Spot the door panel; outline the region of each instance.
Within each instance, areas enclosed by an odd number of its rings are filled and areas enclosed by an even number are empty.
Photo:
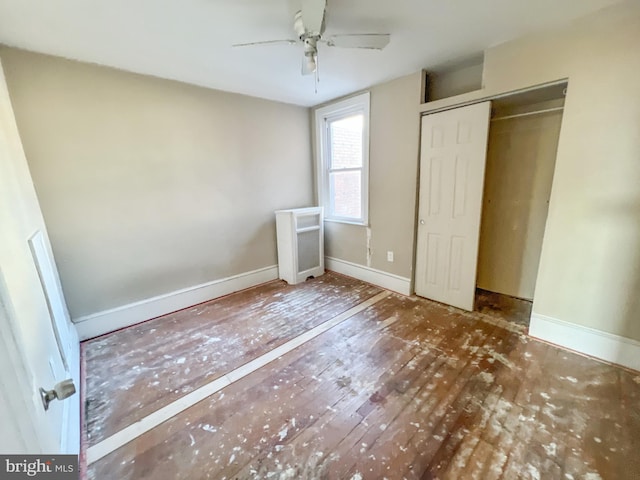
[[[20,421],[20,416],[24,410],[24,405],[28,405],[31,401],[30,374],[24,367],[23,356],[10,319],[9,308],[6,300],[8,292],[0,269],[0,412],[0,425],[2,425],[2,435],[0,435],[0,452],[7,454],[40,451],[44,450],[41,445],[46,443],[36,429],[36,425],[32,422]]]
[[[69,316],[59,282],[55,265],[47,247],[44,234],[40,229],[29,240],[29,244],[45,296],[53,324],[53,328],[65,368],[68,370],[69,366],[73,359],[74,344],[79,340],[72,335],[72,328],[68,320]]]
[[[466,195],[469,189],[468,180],[468,176],[469,162],[467,157],[456,156],[456,160],[453,199],[453,209],[452,214],[454,218],[464,217],[466,213]]]
[[[468,310],[472,310],[475,291],[479,233],[491,102],[485,102],[469,106],[425,116],[422,120],[418,239],[416,265],[416,294]]]
[[[437,216],[440,214],[441,196],[441,191],[442,163],[442,159],[438,157],[429,159],[430,178],[429,205],[429,216]]]
[[[57,276],[52,259],[48,266],[42,261],[40,274],[31,247],[48,254],[50,250],[49,240],[20,140],[2,70],[0,65],[0,303],[0,331],[3,347],[0,352],[0,385],[5,392],[11,392],[11,398],[23,399],[16,403],[3,398],[4,413],[11,418],[11,431],[25,432],[21,442],[8,443],[2,453],[77,453],[79,449],[79,393],[62,402],[55,400],[45,412],[38,388],[50,389],[65,378],[73,378],[75,385],[79,388],[79,345],[75,331],[69,320],[63,297],[55,287]],[[67,363],[56,338],[57,333],[69,349]],[[59,333],[52,312],[56,315],[61,327]],[[49,293],[49,302],[43,289],[48,285]]]
[[[464,256],[465,238],[458,236],[451,236],[451,245],[449,263],[449,283],[448,288],[452,291],[459,292],[464,281],[463,277],[464,271]]]

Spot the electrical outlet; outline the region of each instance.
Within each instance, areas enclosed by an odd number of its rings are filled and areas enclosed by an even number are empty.
[[[394,252],[392,251],[387,251],[387,261],[389,262],[393,262],[394,260]]]

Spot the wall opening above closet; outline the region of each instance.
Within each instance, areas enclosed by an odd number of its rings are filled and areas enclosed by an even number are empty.
[[[482,87],[482,80],[484,61],[484,55],[480,54],[466,59],[433,67],[428,70],[423,71],[423,85],[421,103],[425,103],[452,97],[466,93],[480,90]]]

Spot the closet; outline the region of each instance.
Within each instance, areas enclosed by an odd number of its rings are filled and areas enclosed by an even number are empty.
[[[423,116],[422,124],[415,284],[416,294],[469,310],[473,309],[476,288],[500,294],[529,300],[533,299],[547,215],[567,83],[558,84],[507,95]]]
[[[563,110],[565,84],[551,90],[536,92],[527,96],[506,97],[493,102],[492,115],[490,123],[486,164],[478,262],[477,286],[482,289],[528,300],[533,299],[554,171]]]

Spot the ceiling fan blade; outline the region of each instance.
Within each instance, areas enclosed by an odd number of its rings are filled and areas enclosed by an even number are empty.
[[[328,46],[333,47],[370,49],[381,50],[390,42],[390,34],[346,34],[344,35],[336,35],[329,37],[326,41]]]
[[[302,75],[311,75],[316,71],[317,67],[317,62],[315,56],[310,56],[304,55],[302,61],[302,67],[301,71]]]
[[[294,45],[299,42],[295,40],[288,39],[284,40],[278,40],[262,41],[246,43],[236,44],[232,45],[232,47],[241,47],[261,45],[266,45],[287,44]]]
[[[312,35],[322,35],[324,28],[324,21],[326,5],[326,0],[301,0],[301,12],[304,25],[307,31]]]

